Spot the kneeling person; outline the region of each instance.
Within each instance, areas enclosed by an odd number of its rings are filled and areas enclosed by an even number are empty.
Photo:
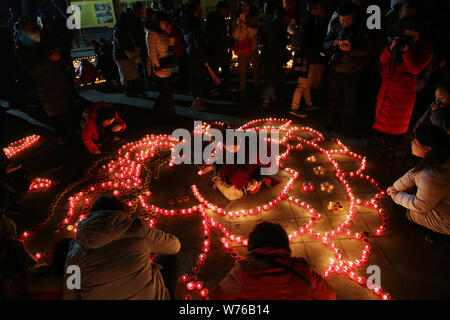
[[[120,117],[117,111],[113,107],[112,105],[104,102],[101,102],[96,104],[87,110],[85,118],[86,119],[82,133],[82,140],[88,150],[92,154],[101,154],[100,147],[106,142],[114,142],[119,140],[118,133],[122,132],[126,129],[126,124]]]

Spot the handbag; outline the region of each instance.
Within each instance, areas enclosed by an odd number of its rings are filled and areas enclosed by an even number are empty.
[[[252,52],[252,39],[244,39],[236,42],[232,45],[232,49],[233,51],[237,56],[249,54]]]
[[[220,177],[221,176],[216,176],[215,181],[214,187],[218,189],[227,199],[231,201],[240,199],[244,196],[244,192],[243,191],[238,189],[232,184],[227,183],[223,181]]]
[[[169,56],[161,58],[159,58],[159,66],[158,70],[165,69],[170,69],[176,66],[176,61],[174,56],[169,55]]]

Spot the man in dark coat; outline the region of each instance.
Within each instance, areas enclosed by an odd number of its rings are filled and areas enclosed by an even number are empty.
[[[122,13],[121,17],[114,30],[114,39],[113,56],[119,71],[122,84],[126,87],[126,96],[137,96],[138,93],[144,94],[143,90],[140,86],[140,76],[137,70],[137,65],[140,61],[140,48],[138,45],[131,32],[130,14],[126,13]]]
[[[182,23],[182,27],[186,46],[186,50],[189,60],[191,78],[192,88],[192,93],[194,100],[191,107],[198,110],[205,111],[206,107],[204,102],[202,99],[206,85],[206,77],[208,73],[207,66],[209,66],[206,45],[206,36],[202,29],[200,0],[192,0],[189,6],[189,11],[186,17]]]
[[[321,82],[325,67],[325,60],[322,54],[323,50],[323,41],[326,37],[327,21],[328,21],[323,0],[313,0],[309,2],[307,9],[300,19],[299,26],[295,35],[295,48],[294,69],[303,65],[307,66],[306,70],[299,73],[296,88],[292,100],[290,113],[295,116],[302,117],[306,116],[306,111],[318,109],[317,103],[313,97],[313,90],[319,90],[321,86]],[[302,96],[304,98],[306,106],[304,112],[300,106]],[[299,61],[302,64],[298,65]]]
[[[277,96],[276,92],[278,87],[284,82],[284,73],[283,66],[293,57],[286,47],[288,43],[287,28],[289,18],[285,11],[280,9],[275,11],[275,14],[272,21],[266,21],[261,33],[262,37],[263,50],[262,55],[264,63],[264,75],[266,86],[262,94],[263,102],[263,107],[267,107],[271,101],[275,101]]]
[[[216,11],[212,11],[207,18],[207,28],[209,41],[208,44],[208,54],[212,70],[218,75],[219,68],[221,68],[223,79],[224,77],[224,85],[228,87],[230,80],[230,69],[231,55],[230,46],[229,27],[226,19],[229,14],[229,7],[226,1],[219,1],[216,6]]]
[[[135,45],[140,48],[140,52],[141,62],[137,65],[141,78],[146,79],[147,77],[147,73],[146,68],[147,62],[146,62],[148,55],[145,37],[145,32],[144,25],[142,21],[141,17],[144,11],[144,7],[143,2],[136,2],[132,4],[132,10],[129,16],[129,29],[132,36],[135,42]]]
[[[356,113],[357,101],[357,93],[360,80],[360,72],[365,66],[367,56],[369,52],[369,48],[366,42],[367,37],[364,25],[358,23],[357,6],[351,4],[341,6],[338,10],[338,18],[334,19],[331,24],[331,28],[323,44],[324,49],[330,49],[332,53],[330,60],[331,69],[329,76],[329,84],[328,95],[329,100],[328,121],[327,126],[329,130],[348,131],[351,127],[351,123]],[[343,104],[341,108],[339,106],[339,100],[344,100]]]

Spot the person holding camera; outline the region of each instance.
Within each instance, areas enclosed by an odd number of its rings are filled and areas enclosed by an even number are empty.
[[[433,57],[433,47],[425,42],[423,23],[417,20],[411,20],[403,35],[395,37],[391,42],[384,50],[380,57],[382,82],[381,87],[378,94],[375,121],[372,127],[377,133],[381,142],[387,144],[388,151],[392,154],[395,152],[400,141],[401,135],[407,132],[409,127],[411,115],[415,104],[416,94],[417,77],[422,70],[429,64]]]
[[[101,153],[100,147],[106,142],[110,141],[115,142],[120,140],[118,133],[122,132],[126,129],[126,124],[120,117],[112,105],[104,102],[99,102],[88,109],[81,137],[83,142],[90,153],[97,155]]]
[[[351,127],[351,123],[356,113],[357,95],[360,79],[360,72],[365,67],[366,61],[369,51],[369,47],[367,43],[367,35],[361,31],[365,28],[358,22],[357,11],[358,7],[349,3],[338,8],[338,18],[334,19],[331,24],[331,28],[323,44],[324,49],[333,51],[329,63],[331,67],[329,75],[329,85],[328,92],[329,104],[327,128],[332,131],[348,131]],[[339,100],[343,100],[344,105],[339,109]]]
[[[156,13],[156,19],[154,27],[147,31],[146,38],[149,55],[147,68],[148,73],[158,82],[160,94],[155,104],[154,108],[155,112],[171,116],[175,115],[175,111],[173,99],[173,94],[170,85],[171,69],[172,65],[166,65],[163,63],[170,59],[169,56],[169,47],[175,45],[175,39],[172,35],[172,27],[169,23],[169,17],[163,12]]]

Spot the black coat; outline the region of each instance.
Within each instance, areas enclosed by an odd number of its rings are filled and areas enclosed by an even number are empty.
[[[128,57],[125,53],[125,51],[134,52],[137,45],[135,39],[133,38],[129,23],[127,16],[122,16],[120,21],[116,26],[113,35],[114,40],[113,55],[114,59],[119,60],[127,60]]]
[[[267,82],[274,85],[280,84],[284,79],[284,75],[283,66],[291,56],[290,52],[286,48],[287,44],[288,44],[286,27],[279,19],[266,23],[265,28],[262,29],[263,49],[264,73],[264,77]]]
[[[130,14],[128,18],[129,31],[135,42],[135,45],[141,49],[141,56],[147,56],[147,51],[146,38],[144,26],[140,18],[140,17],[135,16],[134,14]]]
[[[351,27],[343,28],[338,18],[335,18],[331,23],[330,31],[324,41],[323,44],[324,49],[329,50],[329,54],[334,51],[335,55],[339,56],[338,62],[331,67],[337,72],[342,73],[350,73],[360,71],[366,67],[367,59],[370,49],[368,42],[368,35],[365,26],[355,20]],[[352,46],[351,50],[347,52],[342,51],[337,47],[333,47],[334,40],[349,40]]]
[[[53,62],[48,59],[49,52],[43,44],[36,44],[33,46],[25,46],[19,40],[16,46],[16,55],[20,66],[26,72],[35,80],[37,92],[44,109],[49,116],[56,116],[67,112],[71,110],[73,106],[73,96],[69,86],[68,80],[62,66],[57,62]]]
[[[312,64],[316,64],[325,63],[322,58],[320,54],[323,50],[323,42],[326,36],[327,32],[327,19],[322,19],[309,13],[307,13],[301,17],[295,39],[295,44],[296,50],[300,53],[302,57],[308,58]]]
[[[208,62],[206,43],[206,36],[202,29],[201,20],[194,17],[191,17],[183,21],[182,25],[182,29],[186,46],[186,52],[188,56],[190,61],[191,73],[192,76],[202,76],[207,75],[208,72],[204,65],[204,63]]]
[[[218,11],[213,11],[208,15],[207,20],[208,44],[208,55],[212,63],[220,66],[229,63],[231,54],[229,49],[230,45],[230,40],[228,36],[228,27],[227,22],[224,17],[217,12]]]

